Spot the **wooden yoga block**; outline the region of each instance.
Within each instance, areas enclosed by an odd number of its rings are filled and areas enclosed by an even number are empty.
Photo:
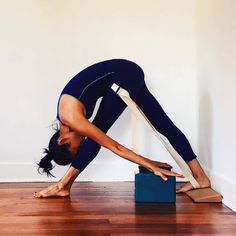
[[[149,202],[170,203],[175,203],[176,201],[176,178],[173,176],[168,176],[168,180],[164,181],[161,177],[154,174],[148,170],[142,167],[139,167],[139,173],[135,174],[135,202]]]
[[[191,190],[185,193],[195,202],[210,203],[221,203],[222,201],[222,196],[218,193],[212,189],[210,188],[204,188],[202,189],[197,189]]]

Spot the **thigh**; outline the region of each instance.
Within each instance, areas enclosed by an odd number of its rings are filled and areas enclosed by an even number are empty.
[[[109,61],[108,61],[106,66],[109,71],[114,71],[114,73],[112,76],[113,82],[120,86],[128,91],[131,97],[134,98],[138,93],[141,87],[143,86],[144,82],[144,73],[141,67],[135,63],[131,61],[122,59],[114,59]]]
[[[95,117],[92,123],[102,130],[105,134],[114,123],[124,110],[126,108],[126,104],[122,101],[118,95],[117,95],[109,88],[102,98],[99,108]],[[90,162],[95,158],[99,151],[101,147],[100,145],[93,140],[89,138],[86,138],[80,147],[72,163],[72,166],[81,171],[83,171]]]
[[[126,105],[118,95],[110,88],[108,88],[102,99],[97,112],[94,119],[92,123],[102,130],[105,134],[108,130],[118,118],[125,109]]]

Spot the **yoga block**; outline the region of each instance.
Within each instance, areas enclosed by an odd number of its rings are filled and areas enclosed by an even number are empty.
[[[154,173],[152,172],[146,168],[141,166],[137,167],[139,168],[139,173]],[[171,171],[171,168],[165,167],[160,167],[163,169]]]
[[[168,180],[164,181],[161,177],[156,175],[149,171],[142,168],[138,168],[143,172],[135,174],[135,202],[150,202],[171,203],[175,203],[176,201],[176,180],[175,176],[167,176]]]

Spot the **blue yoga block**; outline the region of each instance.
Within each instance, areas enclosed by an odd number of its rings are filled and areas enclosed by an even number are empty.
[[[152,202],[175,203],[176,201],[176,177],[174,176],[168,176],[168,180],[164,181],[160,176],[156,176],[156,175],[149,171],[144,172],[135,174],[135,202]]]
[[[154,173],[152,172],[146,168],[141,166],[137,167],[139,168],[139,173]],[[165,167],[160,167],[163,169],[171,171],[171,168]]]

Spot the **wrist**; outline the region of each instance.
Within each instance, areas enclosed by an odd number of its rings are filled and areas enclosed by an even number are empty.
[[[144,157],[140,155],[138,156],[142,157],[145,161],[145,162],[141,164],[141,165],[152,172],[153,172],[158,168],[153,161]]]

